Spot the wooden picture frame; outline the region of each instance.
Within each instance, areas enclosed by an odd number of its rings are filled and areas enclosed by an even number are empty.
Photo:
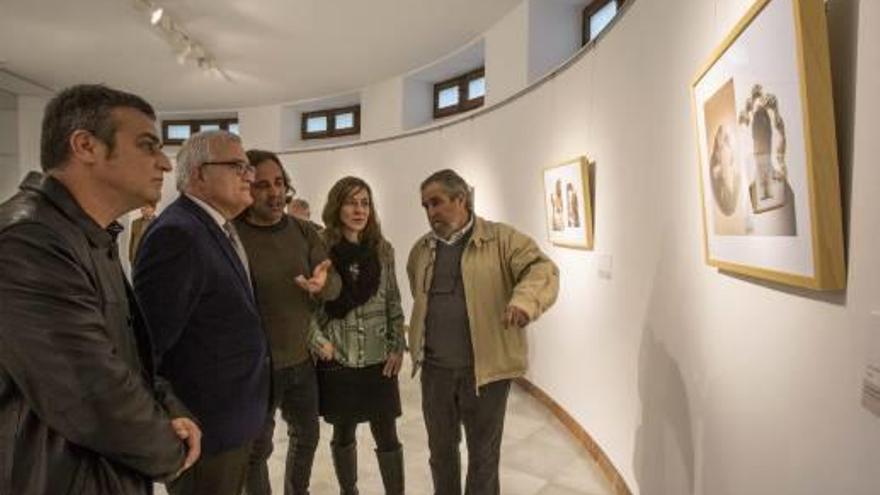
[[[820,290],[835,290],[845,288],[846,274],[827,29],[823,0],[757,0],[697,74],[691,86],[693,111],[697,134],[704,254],[706,264],[727,271],[783,284]]]
[[[586,157],[582,156],[544,169],[542,175],[548,238],[554,245],[583,249],[593,249],[593,239],[592,197],[590,184],[589,163]]]

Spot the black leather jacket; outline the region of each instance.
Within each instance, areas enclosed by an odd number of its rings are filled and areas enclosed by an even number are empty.
[[[0,495],[109,494],[151,494],[152,480],[171,476],[183,463],[184,447],[171,429],[169,415],[186,415],[165,386],[153,379],[147,332],[141,331],[139,311],[122,272],[113,234],[99,227],[76,203],[66,188],[57,180],[34,172],[25,179],[18,194],[0,206]]]

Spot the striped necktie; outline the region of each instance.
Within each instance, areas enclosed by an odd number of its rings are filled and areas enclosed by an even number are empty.
[[[234,250],[238,256],[246,273],[249,283],[251,282],[251,277],[247,255],[233,223],[229,221],[226,221],[223,226],[232,245]]]

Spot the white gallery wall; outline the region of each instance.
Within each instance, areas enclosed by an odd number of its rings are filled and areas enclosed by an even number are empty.
[[[0,89],[0,197],[8,197],[15,189],[15,184],[19,176],[18,163],[18,124],[17,97],[13,94]]]
[[[16,189],[21,178],[30,170],[40,170],[40,148],[41,126],[45,107],[48,102],[49,98],[40,96],[28,96],[18,95],[17,100],[18,138],[18,171],[19,175],[14,185]]]
[[[428,228],[419,206],[418,183],[431,172],[447,166],[458,170],[475,185],[477,213],[512,224],[536,238],[562,268],[561,294],[555,307],[531,328],[531,380],[557,400],[601,445],[636,494],[778,494],[877,494],[880,486],[880,420],[861,407],[861,381],[871,348],[880,346],[880,294],[880,228],[878,142],[873,116],[880,111],[880,5],[876,1],[830,1],[838,119],[848,235],[849,275],[847,292],[826,294],[786,288],[717,272],[703,264],[696,142],[688,91],[692,77],[752,2],[744,0],[637,0],[594,49],[553,79],[504,107],[442,129],[391,141],[326,151],[290,152],[283,156],[299,191],[312,202],[318,215],[331,183],[345,174],[359,175],[372,184],[385,231],[397,249],[398,275],[405,289],[405,259],[414,239]],[[547,242],[541,187],[541,169],[579,155],[595,160],[595,251],[556,248]],[[611,279],[599,277],[598,267],[611,265]]]

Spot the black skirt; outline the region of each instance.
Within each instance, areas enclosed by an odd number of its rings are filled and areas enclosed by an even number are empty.
[[[335,361],[319,361],[316,367],[319,390],[319,413],[329,423],[360,423],[370,421],[393,419],[401,416],[401,406],[397,376],[387,377],[382,374],[385,362],[361,368],[346,367]]]

